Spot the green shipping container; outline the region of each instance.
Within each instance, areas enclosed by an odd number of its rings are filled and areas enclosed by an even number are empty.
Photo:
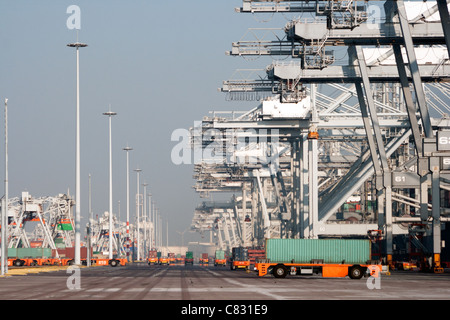
[[[224,251],[220,250],[216,250],[218,251],[215,251],[215,259],[221,260],[225,259],[225,255]]]
[[[11,258],[51,258],[52,256],[52,249],[48,248],[8,248],[8,257]]]
[[[71,224],[58,224],[57,226],[57,230],[69,231],[73,230],[73,229]]]
[[[193,259],[193,252],[189,251],[186,252],[186,257],[184,258],[189,259]]]
[[[338,264],[342,263],[351,264],[364,264],[371,259],[371,244],[370,240],[350,239],[266,239],[266,258],[273,262],[281,262],[288,263],[292,261],[299,263],[311,263],[312,260],[323,260],[323,263],[333,263]]]

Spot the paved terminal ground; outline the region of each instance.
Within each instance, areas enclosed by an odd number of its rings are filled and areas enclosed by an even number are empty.
[[[357,280],[346,278],[323,278],[319,275],[287,277],[280,280],[269,275],[259,278],[256,273],[239,270],[232,271],[228,267],[171,265],[167,266],[150,266],[145,263],[133,263],[128,265],[114,268],[110,266],[73,268],[41,268],[42,272],[37,272],[38,268],[31,272],[18,271],[14,269],[9,270],[8,276],[0,277],[0,300],[234,300],[251,300],[260,302],[264,300],[362,300],[448,300],[450,296],[450,273],[436,274],[421,273],[413,271],[394,271],[389,275],[383,275],[378,279],[364,278]]]
[[[388,312],[390,316],[414,317],[418,311],[429,310],[426,304],[433,303],[439,311],[450,297],[450,269],[442,274],[428,274],[411,271],[395,271],[376,280],[369,278],[354,280],[347,278],[323,278],[319,275],[289,277],[278,279],[271,276],[258,277],[256,272],[232,271],[228,267],[171,265],[167,266],[150,266],[145,263],[135,263],[118,267],[103,266],[74,268],[69,267],[11,268],[7,276],[0,277],[0,302],[7,308],[25,314],[40,311],[50,316],[75,314],[80,316],[123,317],[142,315],[149,318],[176,319],[277,319],[286,317],[312,315],[319,319],[334,317],[338,314],[348,317],[357,314],[366,317],[377,317]]]

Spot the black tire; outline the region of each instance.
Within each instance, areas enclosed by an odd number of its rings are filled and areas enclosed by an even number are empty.
[[[350,267],[349,272],[349,277],[352,279],[360,279],[363,277],[364,273],[364,271],[362,267],[357,265]]]
[[[21,260],[17,259],[15,261],[14,259],[13,265],[17,267],[19,267],[23,265]]]
[[[119,263],[117,260],[113,259],[111,261],[110,259],[109,265],[110,263],[111,267],[116,267],[120,264]]]
[[[284,265],[277,265],[273,268],[272,273],[275,278],[285,278],[287,275],[287,270]]]

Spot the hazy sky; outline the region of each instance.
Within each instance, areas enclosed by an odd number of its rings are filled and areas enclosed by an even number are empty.
[[[59,1],[3,0],[0,4],[0,75],[1,127],[3,128],[3,100],[8,97],[9,143],[9,197],[20,196],[22,191],[28,191],[33,197],[52,196],[69,191],[75,195],[75,150],[76,70],[75,49],[66,47],[68,43],[76,41],[77,31],[67,29],[66,22],[70,15],[66,13],[68,6],[75,4],[81,8],[81,25],[79,40],[88,44],[87,48],[80,49],[81,115],[81,191],[82,227],[86,225],[88,214],[88,174],[92,175],[93,212],[100,215],[109,208],[108,174],[109,170],[108,119],[101,114],[110,108],[117,113],[112,122],[113,162],[113,206],[117,214],[120,200],[121,221],[125,221],[126,207],[126,153],[121,149],[128,144],[134,149],[130,154],[130,208],[132,219],[135,214],[136,173],[132,170],[138,167],[142,170],[139,181],[148,183],[147,191],[152,193],[165,222],[169,220],[170,246],[181,240],[177,232],[189,227],[195,206],[202,201],[192,188],[193,165],[173,165],[170,156],[175,143],[171,141],[171,133],[178,128],[189,128],[212,110],[248,110],[256,105],[256,101],[246,104],[226,101],[225,95],[217,90],[238,68],[265,68],[267,60],[250,61],[225,55],[232,42],[240,40],[249,28],[283,28],[289,18],[282,14],[276,23],[273,15],[259,16],[235,13],[234,8],[242,5],[242,0],[152,1],[148,0],[118,1]],[[0,148],[4,154],[4,132],[2,128]],[[0,168],[4,168],[4,156],[0,160]],[[191,236],[185,234],[185,243]]]

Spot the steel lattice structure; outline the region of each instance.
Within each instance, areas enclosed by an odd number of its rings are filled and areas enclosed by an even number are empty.
[[[312,21],[294,19],[278,30],[251,29],[240,41],[231,44],[230,56],[290,56],[290,60],[276,61],[260,70],[241,70],[235,74],[247,76],[224,81],[221,89],[229,100],[260,100],[259,105],[250,111],[222,113],[215,112],[212,117],[205,117],[200,126],[192,128],[192,148],[204,156],[195,166],[196,190],[208,196],[210,192],[228,192],[243,194],[224,205],[206,202],[195,210],[192,227],[196,230],[217,230],[217,240],[221,247],[261,245],[267,237],[300,238],[347,237],[369,237],[375,229],[381,235],[385,247],[383,255],[387,263],[392,262],[393,246],[396,236],[418,238],[416,224],[422,225],[420,238],[430,240],[418,244],[435,271],[440,271],[441,224],[448,221],[448,204],[440,200],[446,191],[450,190],[448,172],[450,126],[448,120],[450,64],[448,52],[450,31],[447,2],[359,1],[262,1],[244,0],[237,12],[258,14],[264,12],[309,12],[316,16]],[[368,8],[375,3],[382,4],[383,19],[373,19]],[[334,50],[346,50],[347,61],[336,60]],[[354,199],[360,207],[357,211],[343,210]],[[428,197],[429,191],[433,196],[430,204]]]

